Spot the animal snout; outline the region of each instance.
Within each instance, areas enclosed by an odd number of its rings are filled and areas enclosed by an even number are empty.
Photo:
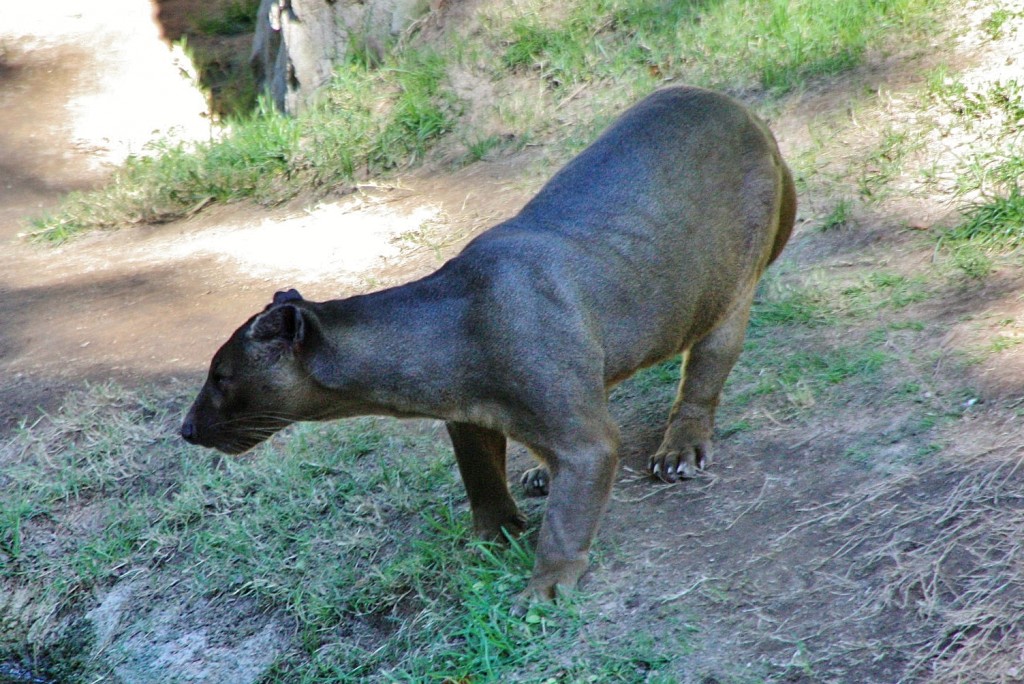
[[[198,431],[196,426],[193,412],[191,410],[184,420],[180,430],[180,433],[183,439],[192,444],[198,444]]]

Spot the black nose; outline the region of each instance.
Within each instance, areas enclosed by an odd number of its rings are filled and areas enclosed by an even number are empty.
[[[183,439],[192,444],[197,444],[198,437],[196,427],[191,415],[184,420],[180,432]]]

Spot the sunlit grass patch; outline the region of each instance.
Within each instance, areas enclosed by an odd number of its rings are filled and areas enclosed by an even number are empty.
[[[439,139],[459,128],[462,109],[448,75],[457,64],[500,82],[512,72],[538,78],[541,88],[557,93],[558,104],[550,107],[544,97],[529,97],[527,107],[537,111],[515,114],[517,105],[509,100],[487,103],[501,119],[515,122],[509,136],[526,139],[558,122],[560,106],[584,89],[603,90],[601,100],[583,117],[576,115],[568,134],[558,133],[570,153],[584,147],[616,112],[669,79],[740,92],[759,88],[777,96],[801,87],[807,80],[844,71],[862,62],[868,50],[900,35],[920,31],[945,4],[942,0],[816,0],[759,2],[736,0],[708,3],[649,2],[638,0],[575,0],[551,18],[540,12],[520,12],[473,38],[460,37],[433,49],[411,42],[375,67],[357,54],[335,68],[335,79],[318,94],[314,104],[294,118],[283,117],[263,100],[253,112],[231,118],[221,139],[190,145],[154,144],[151,155],[130,160],[105,187],[93,192],[73,194],[55,214],[33,221],[28,232],[35,237],[60,242],[85,229],[170,220],[199,210],[209,203],[248,199],[269,204],[286,200],[304,189],[318,191],[420,162]],[[206,31],[235,30],[251,3],[238,2]],[[468,145],[468,159],[479,159],[501,139],[491,133]],[[863,192],[876,193],[883,176],[899,166],[882,159]]]
[[[422,157],[432,142],[452,128],[456,101],[445,85],[445,61],[434,52],[408,50],[380,69],[354,62],[339,68],[336,77],[310,108],[295,118],[280,114],[265,97],[253,113],[228,122],[223,138],[198,144],[154,144],[149,155],[129,159],[106,186],[95,191],[72,193],[57,212],[31,222],[30,235],[58,243],[85,229],[169,220],[200,209],[207,204],[247,198],[271,204],[290,198],[304,188],[326,188],[409,164]]]
[[[937,240],[937,249],[946,254],[954,267],[968,278],[983,279],[995,270],[998,258],[1002,255],[1018,253],[1024,241],[1024,197],[1018,189],[1014,189],[1008,196],[998,196],[970,205],[964,213],[964,220],[956,226],[942,233]]]
[[[509,25],[503,61],[511,69],[534,68],[553,88],[564,88],[594,79],[624,77],[633,83],[672,75],[705,85],[738,89],[757,87],[780,93],[801,86],[807,79],[841,72],[861,63],[868,48],[892,30],[920,28],[943,3],[926,0],[874,0],[870,2],[818,0],[757,2],[734,0],[712,3],[644,2],[637,0],[581,0],[571,4],[566,17],[553,22],[537,12],[518,18]]]

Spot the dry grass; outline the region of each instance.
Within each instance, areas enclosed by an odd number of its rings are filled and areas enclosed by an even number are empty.
[[[805,519],[778,539],[775,545],[786,549],[792,538],[812,529],[824,532],[823,546],[828,552],[816,560],[815,574],[825,582],[811,594],[829,596],[833,606],[847,606],[820,622],[817,634],[804,634],[804,640],[820,639],[827,645],[817,650],[812,665],[820,669],[856,654],[866,657],[887,652],[905,654],[906,663],[897,681],[948,684],[1021,682],[1024,673],[1024,452],[1017,439],[1009,439],[998,445],[953,459],[944,458],[896,477],[867,483],[849,495],[819,507],[822,512]],[[779,629],[775,638],[784,639],[787,630]]]

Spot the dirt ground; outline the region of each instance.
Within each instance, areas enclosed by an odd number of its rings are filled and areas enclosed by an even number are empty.
[[[196,369],[179,361],[185,353],[174,348],[186,344],[189,354],[197,354],[195,338],[167,334],[187,315],[182,300],[175,295],[184,288],[194,294],[202,273],[130,266],[101,237],[80,251],[79,245],[61,250],[33,246],[18,236],[28,228],[25,220],[55,207],[66,192],[94,187],[126,153],[139,150],[154,128],[176,126],[209,127],[199,116],[205,106],[201,96],[192,99],[192,111],[182,111],[172,102],[186,84],[173,70],[171,51],[160,42],[149,6],[117,1],[81,14],[73,2],[47,2],[17,10],[0,35],[0,147],[3,151],[0,191],[0,235],[5,263],[0,280],[0,424],[5,428],[33,415],[36,406],[53,407],[67,389],[86,380],[98,381],[112,377],[133,382]],[[154,103],[149,94],[139,92],[125,61],[149,57],[149,74],[160,74],[167,99]],[[149,119],[142,131],[125,123],[153,116],[154,105],[174,114]]]
[[[896,371],[939,349],[931,374],[922,379],[916,404],[893,404],[864,387],[837,405],[808,411],[798,420],[724,410],[720,426],[747,421],[757,426],[720,442],[717,465],[708,477],[677,487],[654,486],[638,471],[658,442],[671,392],[636,402],[625,387],[613,400],[624,443],[623,466],[597,552],[628,547],[629,559],[608,552],[585,581],[606,620],[589,629],[603,640],[640,625],[656,634],[678,629],[679,606],[706,611],[700,648],[689,661],[694,672],[722,670],[722,654],[753,654],[792,675],[784,681],[972,681],[905,673],[912,656],[942,625],[931,609],[927,572],[946,573],[947,598],[963,588],[971,566],[955,545],[930,566],[922,560],[921,583],[913,584],[915,554],[943,536],[945,492],[965,492],[981,459],[1016,461],[1014,422],[1024,377],[1021,353],[975,366],[961,376],[949,373],[955,352],[1000,320],[1024,318],[1019,271],[1009,270],[974,290],[954,289],[920,306],[921,336],[898,329],[885,341]],[[99,184],[119,155],[141,149],[148,131],[129,137],[124,121],[150,116],[135,105],[170,110],[167,100],[135,91],[119,65],[125,53],[110,49],[131,34],[146,34],[176,77],[173,57],[160,36],[174,36],[196,0],[164,1],[160,14],[141,17],[126,10],[131,0],[110,1],[109,16],[85,16],[73,0],[49,0],[22,34],[0,34],[0,235],[4,258],[0,284],[0,432],[60,404],[65,393],[89,381],[155,385],[174,377],[198,382],[212,353],[236,325],[267,302],[275,290],[295,286],[311,299],[333,298],[407,280],[432,269],[472,235],[515,211],[531,192],[520,181],[529,156],[477,163],[442,178],[424,171],[311,208],[300,202],[272,209],[241,205],[215,207],[185,221],[87,236],[60,247],[38,246],[19,238],[25,219],[55,206],[65,192]],[[858,231],[810,232],[835,199],[822,194],[801,197],[801,225],[778,270],[784,275],[820,267],[833,279],[867,265],[911,273],[931,256],[905,227],[940,223],[952,214],[951,205],[915,199],[862,218]],[[807,143],[810,121],[844,108],[847,94],[836,88],[795,99],[773,124],[786,153]],[[849,85],[849,90],[898,89],[898,61],[880,63]],[[194,104],[164,126],[209,135],[208,123]],[[944,465],[905,472],[911,453],[942,443]],[[1007,678],[982,681],[1018,681],[1020,635],[1009,627]],[[1020,483],[1015,469],[976,502],[979,511]],[[943,435],[915,424],[932,411],[960,417]],[[85,102],[102,113],[116,101],[121,114],[84,128]],[[891,473],[857,461],[858,449],[871,450],[875,464],[891,456]],[[951,643],[985,632],[976,625],[950,636]],[[516,468],[527,464],[522,449],[513,454]]]
[[[167,0],[155,13],[136,0],[122,0],[83,12],[71,0],[52,0],[20,17],[0,40],[0,233],[4,262],[0,280],[0,431],[60,404],[63,394],[84,382],[159,383],[168,377],[198,378],[217,347],[238,324],[269,301],[273,291],[297,285],[308,298],[332,298],[425,273],[462,238],[516,209],[526,195],[502,182],[516,170],[484,163],[443,182],[411,177],[386,188],[365,188],[339,204],[316,208],[303,205],[271,209],[240,205],[214,208],[191,220],[86,237],[61,247],[34,245],[19,236],[28,229],[27,219],[53,209],[66,192],[94,187],[126,153],[141,151],[153,131],[177,130],[194,140],[210,133],[203,99],[180,75],[164,36],[179,37],[188,21],[204,3],[197,0]],[[134,71],[144,70],[151,89],[140,93]],[[430,226],[445,223],[445,237],[432,238]],[[141,127],[124,125],[141,119],[149,122]]]

